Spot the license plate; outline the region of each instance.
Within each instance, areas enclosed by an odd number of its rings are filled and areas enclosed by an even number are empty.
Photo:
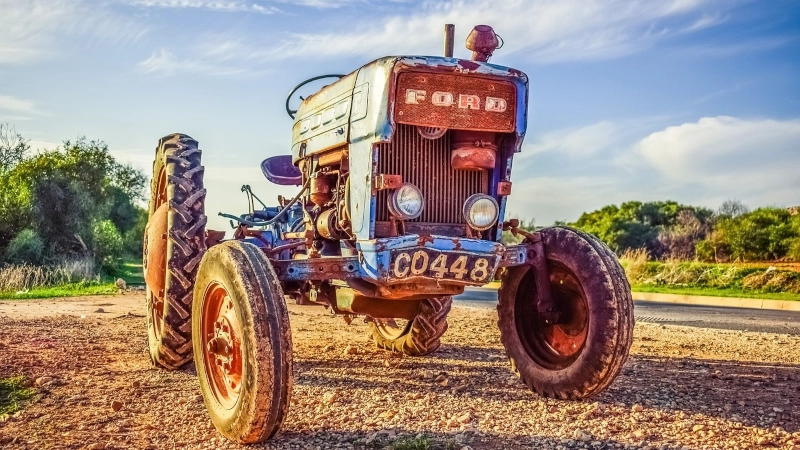
[[[392,250],[391,255],[391,261],[390,270],[392,278],[399,279],[421,277],[456,280],[477,283],[484,283],[490,281],[500,257],[496,255],[486,255],[480,256],[459,252],[442,252],[431,249],[416,249],[414,250]]]

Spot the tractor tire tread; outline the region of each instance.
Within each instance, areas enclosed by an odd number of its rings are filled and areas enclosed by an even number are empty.
[[[204,212],[204,202],[206,191],[203,186],[203,167],[201,163],[201,153],[195,140],[185,134],[172,134],[161,139],[157,148],[154,169],[153,192],[157,184],[156,177],[163,166],[167,176],[167,192],[169,204],[168,219],[168,245],[177,251],[168,252],[167,271],[165,285],[164,311],[159,343],[156,334],[150,329],[150,355],[154,363],[168,369],[177,369],[192,360],[191,329],[192,291],[199,263],[206,249],[204,230],[207,219]],[[154,212],[155,191],[150,203],[150,214]],[[148,328],[156,326],[149,317]]]
[[[407,327],[404,333],[393,339],[383,335],[375,322],[370,322],[370,330],[374,341],[379,348],[411,356],[423,356],[435,352],[441,346],[441,338],[448,328],[447,317],[452,305],[452,297],[446,296],[420,300],[419,312]]]

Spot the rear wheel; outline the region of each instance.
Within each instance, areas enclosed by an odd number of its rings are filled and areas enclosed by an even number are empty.
[[[277,277],[269,261],[257,246],[239,241],[228,241],[210,248],[201,263],[194,291],[195,302],[193,306],[192,321],[194,358],[201,391],[212,422],[219,432],[228,438],[240,443],[258,443],[270,438],[278,431],[288,412],[293,381],[292,369],[293,359],[291,334],[287,309]]]
[[[412,356],[420,356],[432,353],[438,349],[441,343],[440,339],[448,327],[446,319],[451,307],[452,297],[447,296],[427,299],[420,301],[419,311],[412,321],[400,319],[372,319],[369,324],[373,339],[380,348]]]
[[[583,399],[599,393],[607,387],[620,372],[627,358],[632,341],[633,319],[633,304],[629,286],[623,270],[616,257],[604,244],[588,234],[565,227],[555,227],[541,230],[548,268],[552,297],[561,316],[555,324],[549,323],[537,311],[537,296],[534,272],[530,266],[520,266],[509,269],[503,279],[499,297],[498,311],[501,339],[514,370],[530,389],[543,396],[567,399]]]
[[[190,361],[192,356],[191,333],[192,288],[200,261],[206,248],[204,202],[206,192],[203,186],[203,168],[197,142],[188,136],[180,134],[173,134],[160,140],[155,156],[148,224],[144,239],[143,259],[146,282],[147,322],[149,350],[152,361],[161,367],[175,369]]]

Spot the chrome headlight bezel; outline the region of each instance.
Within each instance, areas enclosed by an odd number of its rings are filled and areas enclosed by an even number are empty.
[[[407,182],[392,191],[388,197],[388,208],[391,214],[403,220],[412,220],[418,218],[423,212],[425,205],[425,200],[424,196],[419,188],[413,184]],[[419,205],[416,211],[405,206],[401,203],[406,199],[405,194],[415,194],[419,201]]]
[[[463,212],[464,219],[470,227],[476,230],[481,231],[487,230],[496,224],[499,218],[499,205],[496,199],[486,194],[474,194],[467,199],[464,205]],[[474,221],[473,213],[478,212],[474,210],[476,206],[481,207],[481,203],[486,206],[486,201],[490,202],[493,208],[493,219],[489,222],[483,221],[477,224],[475,219]]]

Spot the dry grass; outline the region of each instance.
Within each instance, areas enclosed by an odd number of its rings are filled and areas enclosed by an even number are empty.
[[[94,262],[90,259],[80,259],[76,260],[69,260],[50,266],[12,265],[0,267],[0,292],[19,291],[26,291],[36,288],[60,285],[84,281],[99,282],[99,275],[96,274]]]
[[[634,250],[630,249],[626,250],[620,258],[620,261],[624,267],[627,278],[631,283],[644,277],[647,273],[648,251],[644,248]]]

